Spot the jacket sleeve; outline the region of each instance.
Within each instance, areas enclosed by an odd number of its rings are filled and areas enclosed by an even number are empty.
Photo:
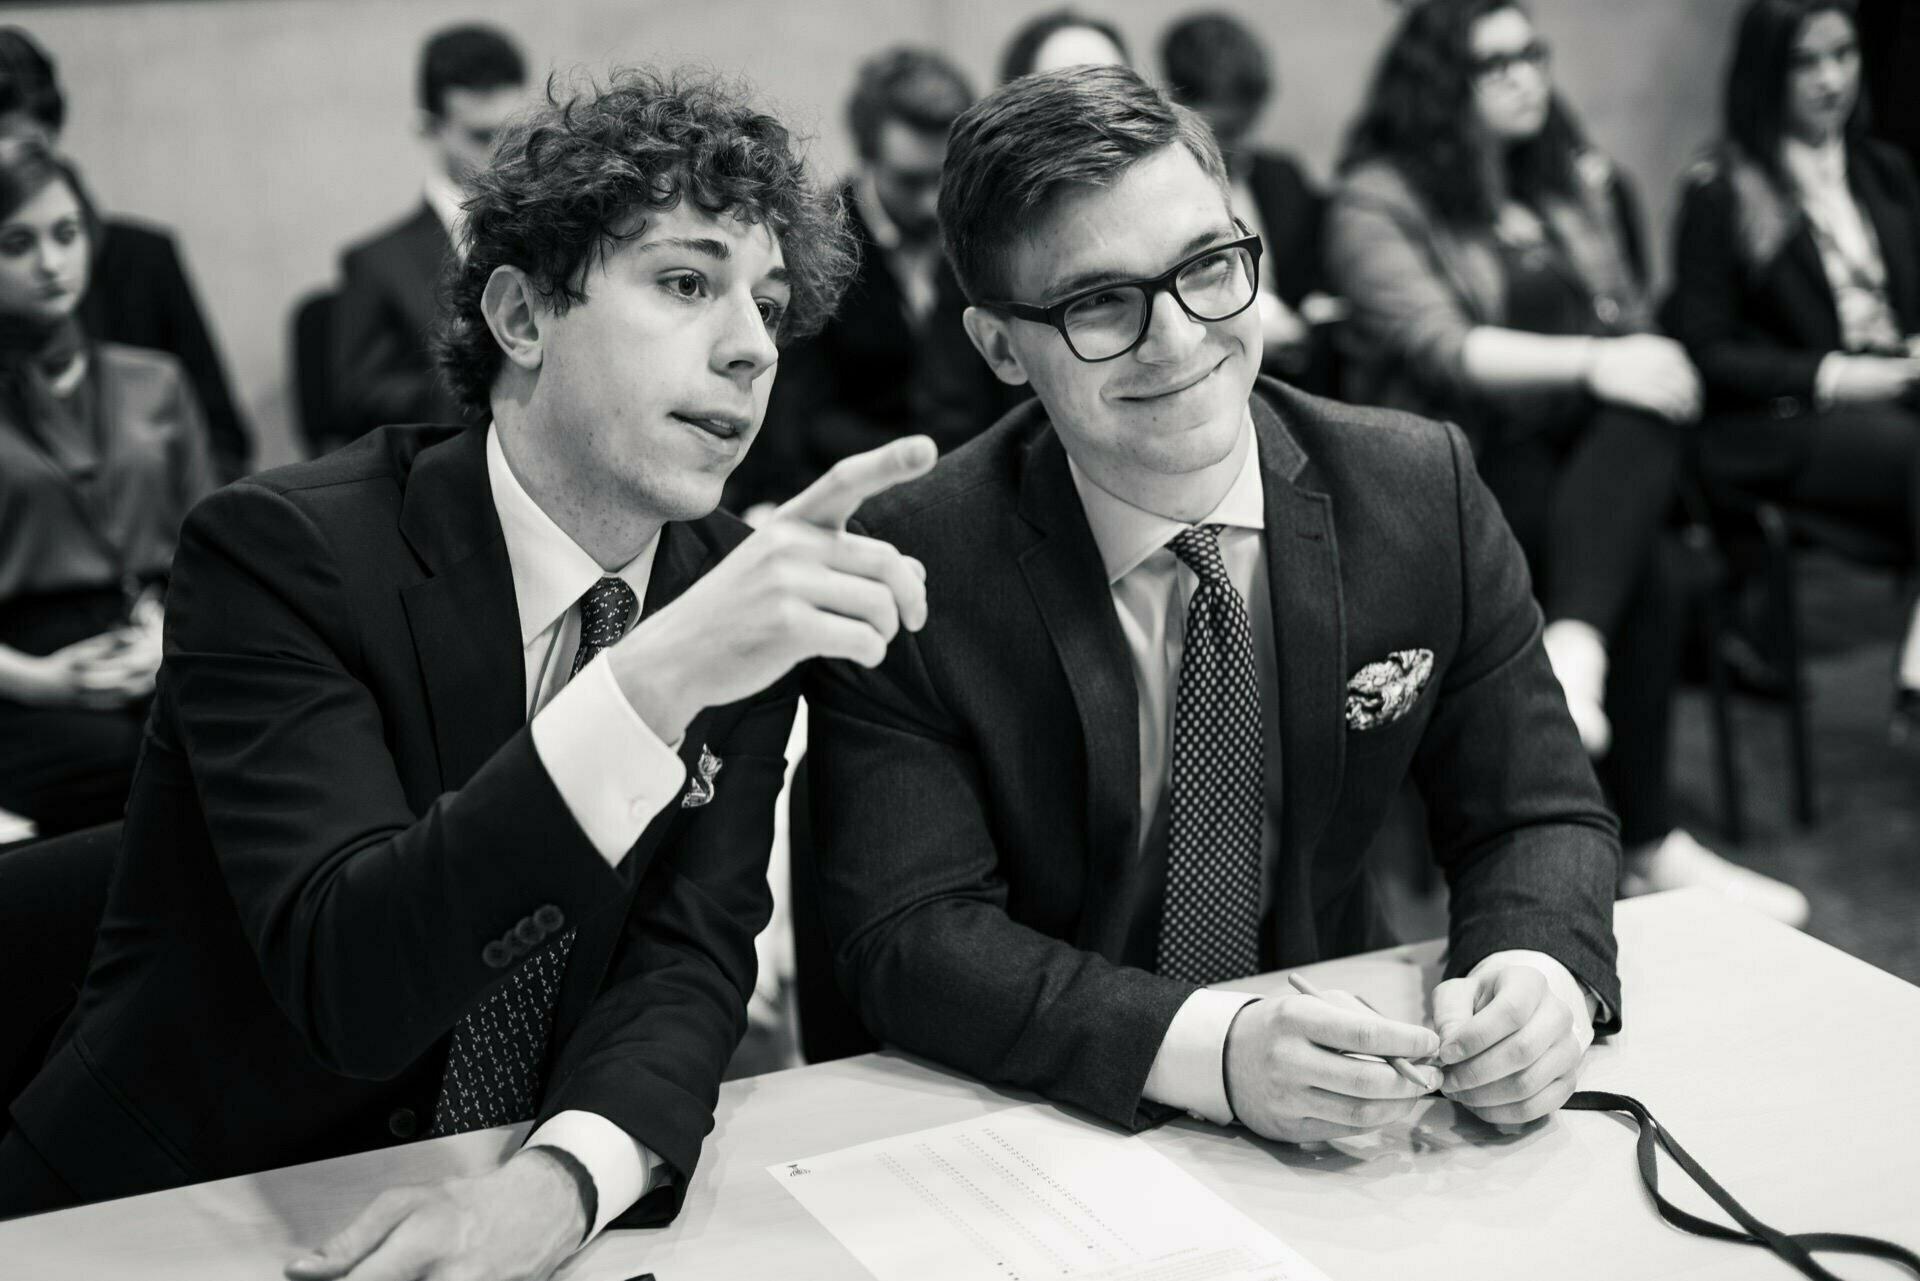
[[[644,874],[602,990],[561,1051],[539,1120],[570,1109],[585,1109],[611,1120],[663,1160],[671,1175],[611,1224],[620,1227],[656,1226],[675,1217],[695,1170],[704,1136],[711,1130],[722,1075],[746,1028],[746,1009],[756,978],[755,940],[773,910],[766,873],[775,805],[785,779],[784,753],[796,706],[796,679],[790,678],[734,715],[732,727],[705,743],[723,761],[709,805],[684,811]]]
[[[1691,181],[1682,198],[1674,244],[1675,264],[1673,287],[1662,314],[1664,329],[1687,348],[1712,401],[1733,406],[1758,404],[1780,397],[1796,397],[1811,404],[1817,368],[1827,352],[1788,346],[1766,336],[1747,317],[1753,305],[1738,247],[1733,188],[1723,175]]]
[[[918,637],[902,635],[878,670],[837,663],[819,665],[809,685],[810,757],[821,913],[833,946],[838,980],[869,1030],[884,1041],[991,1082],[1029,1089],[1136,1130],[1164,1118],[1167,1111],[1142,1099],[1141,1092],[1172,1018],[1193,987],[1121,965],[1013,920],[976,742],[946,713],[921,661]]]
[[[578,924],[623,898],[624,882],[582,832],[538,758],[528,729],[517,731],[460,790],[443,794],[416,817],[386,743],[381,706],[356,672],[362,661],[337,557],[319,526],[287,496],[244,480],[209,497],[187,518],[175,558],[166,619],[165,658],[154,725],[177,734],[190,768],[212,848],[266,986],[316,1061],[345,1076],[387,1080],[416,1060],[490,987],[533,952],[503,962],[496,941],[548,904]]]
[[[1600,1031],[1616,1031],[1621,1007],[1611,912],[1619,859],[1618,833],[1540,643],[1541,619],[1521,550],[1474,468],[1465,437],[1450,425],[1461,553],[1462,636],[1413,763],[1413,776],[1427,807],[1431,843],[1451,890],[1449,977],[1466,974],[1488,954],[1511,949],[1532,949],[1552,955],[1605,1001],[1615,1020]]]
[[[1349,323],[1357,342],[1407,367],[1421,384],[1449,396],[1466,391],[1462,351],[1475,320],[1437,266],[1429,246],[1431,228],[1427,214],[1407,194],[1364,172],[1351,177],[1336,192],[1327,214],[1326,241],[1327,271],[1336,292],[1346,298],[1353,308]]]

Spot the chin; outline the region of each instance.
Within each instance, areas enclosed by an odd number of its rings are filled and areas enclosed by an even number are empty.
[[[694,521],[711,514],[720,504],[728,471],[716,474],[688,470],[667,477],[656,473],[633,480],[627,487],[634,503],[665,521]]]

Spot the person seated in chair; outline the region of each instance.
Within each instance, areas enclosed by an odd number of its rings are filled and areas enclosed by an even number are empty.
[[[686,1192],[754,983],[754,939],[769,915],[766,863],[800,661],[822,655],[876,664],[898,628],[922,625],[927,604],[919,568],[886,545],[839,528],[858,501],[933,464],[931,442],[913,437],[843,463],[754,534],[716,508],[726,477],[753,441],[781,345],[822,324],[852,268],[851,247],[830,205],[808,183],[782,124],[706,79],[629,72],[549,105],[507,137],[469,207],[470,248],[448,302],[448,379],[480,426],[387,427],[336,453],[227,486],[192,511],[176,555],[158,693],[127,811],[118,866],[79,1003],[0,1137],[0,1215],[126,1195],[527,1120],[529,1141],[489,1174],[387,1193],[289,1276],[310,1281],[349,1274],[541,1277],[606,1224],[669,1220]]]
[[[526,64],[509,37],[490,27],[470,25],[438,32],[423,46],[418,82],[419,128],[433,155],[422,203],[405,220],[345,250],[341,260],[342,287],[332,313],[330,368],[334,384],[321,453],[384,424],[457,421],[461,407],[436,370],[431,345],[443,272],[461,251],[462,207],[477,173],[486,166],[497,134],[525,102]]]
[[[1570,1096],[1594,1032],[1619,1026],[1611,912],[1619,841],[1545,655],[1524,561],[1457,430],[1402,413],[1347,407],[1259,377],[1261,242],[1232,218],[1228,171],[1206,123],[1125,68],[1102,65],[1017,79],[955,122],[938,207],[974,344],[997,375],[1037,394],[923,478],[867,504],[856,521],[925,565],[938,607],[921,633],[896,639],[880,668],[820,664],[809,682],[817,891],[841,986],[874,1036],[990,1081],[1036,1091],[1134,1129],[1181,1110],[1283,1141],[1325,1140],[1393,1124],[1436,1086],[1492,1122],[1530,1122]],[[1449,973],[1432,994],[1436,1030],[1375,1015],[1345,997],[1250,997],[1206,986],[1393,942],[1363,854],[1405,779],[1425,797],[1435,854],[1453,889]],[[1433,1059],[1416,1084],[1346,1051]]]
[[[1686,181],[1676,237],[1674,288],[1664,311],[1665,325],[1688,347],[1705,381],[1708,413],[1698,455],[1707,479],[1884,534],[1920,562],[1920,182],[1905,152],[1866,136],[1854,5],[1838,0],[1755,0],[1741,14],[1726,91],[1725,138]],[[1891,734],[1894,743],[1920,745],[1920,600],[1914,600],[1897,651]]]

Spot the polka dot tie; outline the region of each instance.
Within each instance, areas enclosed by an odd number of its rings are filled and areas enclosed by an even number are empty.
[[[1258,971],[1263,788],[1263,748],[1260,693],[1250,624],[1243,601],[1230,582],[1219,549],[1220,525],[1186,529],[1167,545],[1200,579],[1189,603],[1175,700],[1169,808],[1169,849],[1157,960],[1159,973],[1203,985],[1251,974]]]
[[[569,929],[519,965],[473,1010],[455,1026],[429,1136],[437,1137],[526,1120],[535,1114],[542,1072],[553,1030],[556,1002],[576,931]],[[638,603],[630,586],[619,578],[604,577],[580,600],[581,636],[568,679],[575,677],[596,654],[622,637]]]

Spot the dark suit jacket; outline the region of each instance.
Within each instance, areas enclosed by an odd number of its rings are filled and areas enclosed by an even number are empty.
[[[1321,253],[1322,228],[1325,200],[1290,156],[1275,152],[1253,152],[1248,180],[1266,235],[1262,260],[1262,276],[1286,304],[1296,308],[1307,295],[1327,288]]]
[[[434,210],[423,201],[410,218],[344,252],[342,259],[342,284],[333,313],[331,369],[335,383],[326,437],[331,444],[344,443],[389,422],[461,422],[459,407],[439,376],[430,345],[438,319],[440,280],[453,245]]]
[[[989,1080],[1031,1089],[1136,1128],[1160,1115],[1140,1094],[1168,1024],[1192,987],[1151,973],[1124,949],[1130,925],[1161,871],[1139,856],[1137,696],[1105,574],[1059,442],[1036,401],[918,480],[868,503],[860,524],[927,565],[932,617],[921,633],[897,640],[881,668],[822,667],[809,690],[819,891],[842,985],[876,1036]],[[1276,906],[1264,926],[1263,963],[1287,967],[1391,943],[1380,901],[1361,859],[1403,779],[1411,775],[1426,800],[1434,852],[1453,890],[1450,974],[1462,974],[1494,950],[1531,947],[1554,955],[1618,1011],[1611,916],[1618,838],[1543,652],[1524,562],[1457,430],[1402,414],[1343,406],[1262,379],[1253,401],[1265,491],[1267,542],[1280,687],[1277,693],[1283,798]],[[1383,728],[1350,733],[1344,715],[1345,682],[1362,665],[1415,646],[1433,650],[1431,682],[1405,717]]]
[[[783,501],[806,487],[840,459],[916,431],[931,435],[943,453],[969,440],[1003,413],[997,380],[972,347],[960,320],[967,303],[945,260],[938,265],[936,301],[921,330],[910,326],[903,291],[848,187],[842,194],[860,254],[858,270],[832,319],[820,333],[784,349],[757,445],[729,487],[728,502],[738,510],[757,501]],[[939,382],[937,394],[929,391],[929,379]]]
[[[221,361],[170,234],[161,228],[129,220],[106,219],[90,285],[77,313],[84,330],[98,340],[167,352],[181,362],[201,406],[216,468],[225,480],[243,474],[252,456],[251,438],[234,402]]]
[[[1676,238],[1674,286],[1662,314],[1666,330],[1687,347],[1703,378],[1711,411],[1765,409],[1785,417],[1811,410],[1815,375],[1822,358],[1843,346],[1839,319],[1815,241],[1803,221],[1767,262],[1751,263],[1742,251],[1740,203],[1729,165],[1717,162],[1695,168],[1683,197]],[[1908,158],[1893,146],[1870,140],[1848,146],[1848,177],[1854,196],[1877,234],[1886,270],[1890,302],[1906,334],[1920,332],[1920,183]]]
[[[483,432],[390,427],[322,460],[268,472],[215,493],[188,518],[173,571],[164,669],[128,808],[121,856],[85,988],[52,1056],[11,1110],[30,1142],[83,1198],[113,1197],[368,1149],[413,1137],[431,1121],[450,1028],[538,947],[575,926],[539,1119],[576,1107],[604,1115],[657,1153],[679,1176],[625,1219],[628,1225],[671,1217],[692,1173],[755,978],[754,938],[771,913],[764,870],[793,704],[792,683],[750,702],[701,712],[684,737],[690,762],[705,744],[725,762],[710,805],[664,810],[617,868],[609,867],[574,820],[536,754],[525,719],[523,660],[511,572],[486,475]],[[644,607],[654,611],[694,581],[744,536],[738,521],[722,515],[665,527]]]

